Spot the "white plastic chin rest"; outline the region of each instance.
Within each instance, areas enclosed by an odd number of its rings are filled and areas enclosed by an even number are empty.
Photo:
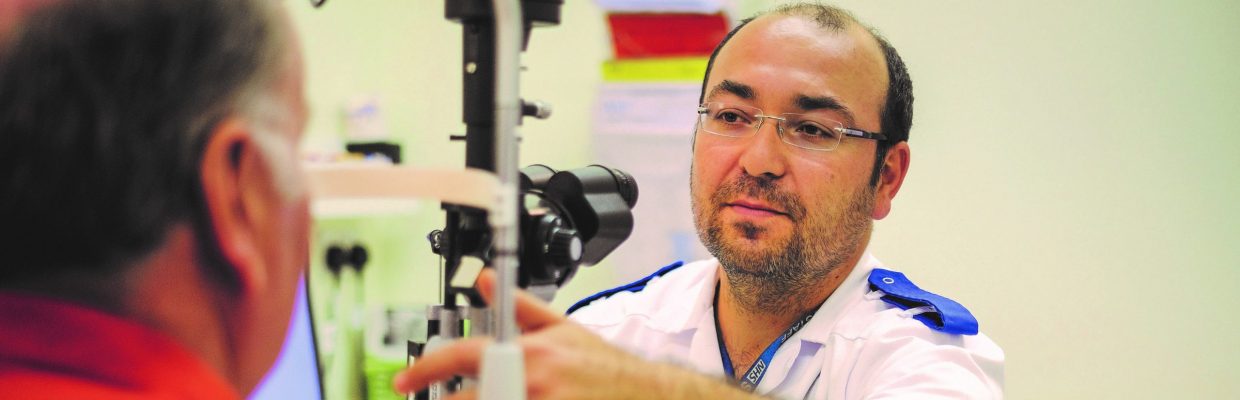
[[[474,169],[438,169],[403,166],[352,164],[334,165],[307,165],[310,190],[315,201],[381,199],[402,200],[431,199],[478,208],[489,211],[495,206],[499,185],[498,179],[490,172]]]

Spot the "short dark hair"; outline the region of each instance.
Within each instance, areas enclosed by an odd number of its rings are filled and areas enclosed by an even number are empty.
[[[822,4],[804,3],[795,3],[781,6],[773,10],[744,19],[734,28],[728,32],[709,57],[700,92],[699,103],[703,103],[711,70],[717,56],[726,43],[743,27],[757,18],[766,15],[791,15],[804,17],[814,21],[822,28],[832,33],[838,33],[851,24],[857,24],[866,28],[879,44],[884,56],[889,79],[889,83],[880,116],[880,130],[888,139],[879,143],[870,184],[875,185],[879,177],[883,159],[891,145],[909,140],[909,134],[912,125],[913,105],[912,82],[904,62],[894,47],[880,34],[873,28],[861,23],[849,11],[836,7]]]
[[[199,163],[210,132],[224,117],[245,111],[251,98],[268,86],[284,58],[280,46],[283,34],[274,22],[274,6],[257,0],[71,0],[44,7],[26,16],[0,46],[0,255],[0,284],[67,273],[112,274],[159,246],[172,224],[193,219],[200,212]]]

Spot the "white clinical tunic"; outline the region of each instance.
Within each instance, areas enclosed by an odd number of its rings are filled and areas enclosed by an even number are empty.
[[[883,269],[879,261],[867,252],[838,289],[825,301],[806,325],[778,347],[754,393],[785,399],[1002,399],[1004,354],[992,340],[976,331],[977,322],[961,305],[917,288],[900,274]],[[642,280],[588,298],[570,308],[570,318],[618,346],[647,359],[678,364],[708,375],[725,376],[714,316],[713,303],[719,269],[717,261],[712,259],[685,264],[675,263]]]

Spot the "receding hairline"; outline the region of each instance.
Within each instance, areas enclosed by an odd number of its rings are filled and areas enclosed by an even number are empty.
[[[716,63],[723,59],[725,50],[743,29],[748,36],[753,34],[747,29],[752,22],[761,25],[757,29],[770,29],[771,25],[790,20],[796,20],[798,24],[805,23],[808,29],[818,28],[814,34],[807,30],[804,34],[816,38],[828,38],[853,42],[852,50],[847,50],[853,60],[847,63],[858,66],[860,72],[877,80],[874,84],[877,97],[872,99],[881,119],[881,111],[884,107],[890,84],[887,71],[886,58],[880,40],[870,28],[852,18],[850,14],[842,11],[834,17],[828,18],[796,12],[789,12],[778,9],[746,19],[731,32],[712,56],[702,84],[700,103],[721,92],[733,93],[743,98],[753,98],[757,93],[745,82],[739,82],[727,79],[711,78],[716,72]],[[837,99],[831,98],[832,102],[842,107],[827,107],[843,112],[849,123],[853,123],[858,119]],[[729,83],[741,86],[744,91],[738,92],[730,87],[720,87]],[[813,93],[799,93],[803,99],[807,96],[814,97]],[[866,94],[864,103],[870,103],[871,96]],[[797,102],[793,104],[799,105],[805,102]]]
[[[793,18],[800,18],[814,23],[827,34],[848,34],[847,30],[854,27],[864,31],[868,36],[873,50],[877,50],[878,61],[883,65],[884,76],[888,60],[883,48],[884,40],[876,29],[860,21],[848,10],[828,5],[802,2],[782,5],[768,11],[741,20],[739,24],[725,35],[721,42],[708,58],[708,63],[703,79],[699,102],[704,101],[709,87],[707,86],[717,57],[730,42],[732,38],[752,22],[770,17]],[[885,92],[884,98],[890,94]]]
[[[866,44],[863,48],[876,57],[876,61],[885,69],[886,60],[882,47],[882,38],[876,29],[860,21],[848,11],[828,6],[823,6],[827,11],[819,12],[806,3],[800,3],[791,5],[785,5],[771,11],[746,20],[747,23],[774,18],[794,18],[812,22],[826,35],[852,35],[854,31],[863,34],[856,37]],[[738,34],[741,27],[737,27]]]
[[[869,29],[863,24],[849,11],[837,7],[806,3],[796,3],[783,5],[752,19],[770,16],[793,16],[805,18],[817,23],[820,27],[832,32],[840,32],[852,25],[857,25]]]

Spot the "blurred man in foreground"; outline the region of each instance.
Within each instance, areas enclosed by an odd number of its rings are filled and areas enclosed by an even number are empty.
[[[243,0],[91,0],[45,1],[15,0],[0,4],[0,237],[0,335],[0,398],[119,398],[236,399],[253,389],[271,366],[284,339],[298,281],[306,263],[309,222],[308,201],[295,150],[306,119],[300,51],[286,14],[272,2]]]

